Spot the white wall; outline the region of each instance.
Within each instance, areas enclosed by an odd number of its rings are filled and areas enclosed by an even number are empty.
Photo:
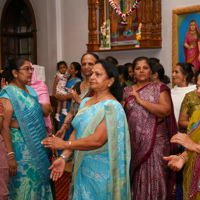
[[[88,28],[87,30],[88,22],[88,9],[86,1],[74,0],[63,0],[62,12],[63,18],[67,20],[63,25],[63,32],[67,33],[63,37],[63,58],[69,63],[73,61],[80,61],[81,56],[87,49],[86,45],[88,42]],[[118,59],[119,64],[123,64],[127,62],[131,62],[137,57],[143,55],[149,57],[155,57],[159,58],[165,69],[167,75],[171,77],[172,65],[172,9],[177,8],[188,6],[196,5],[200,4],[200,0],[162,0],[162,36],[163,40],[161,49],[154,49],[140,50],[142,49],[134,50],[101,52],[96,53],[102,58],[104,58],[109,55],[110,55]],[[72,18],[72,20],[69,19]]]
[[[86,45],[88,42],[88,8],[86,0],[30,0],[35,12],[37,27],[37,40],[38,60],[38,64],[46,67],[46,83],[48,86],[50,94],[52,93],[54,78],[53,78],[56,72],[56,63],[62,59],[66,61],[69,64],[74,61],[80,62],[81,55],[87,51]],[[134,58],[144,55],[148,57],[158,57],[165,68],[166,74],[171,77],[172,65],[172,9],[200,4],[200,0],[162,0],[162,36],[163,40],[161,49],[133,50],[102,52],[97,53],[101,58],[105,58],[108,55],[115,56],[121,65],[127,62],[132,62]],[[60,14],[61,20],[61,40],[59,34],[56,29],[56,19]],[[5,1],[6,0],[0,0],[0,14]],[[60,13],[57,7],[57,3],[60,3]],[[57,51],[60,47],[62,52]],[[61,46],[58,42],[61,41]]]

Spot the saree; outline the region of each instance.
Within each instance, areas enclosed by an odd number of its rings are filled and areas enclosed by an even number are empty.
[[[186,200],[196,200],[200,199],[200,156],[198,153],[190,151],[187,151],[188,155],[188,160],[185,164],[183,172],[183,199]],[[200,133],[199,135],[200,129],[200,121],[198,121],[192,128],[188,134],[191,140],[198,144],[200,144]]]
[[[52,199],[51,189],[49,184],[50,178],[50,173],[48,169],[50,165],[48,158],[49,150],[45,149],[41,143],[42,140],[46,138],[46,132],[45,125],[43,117],[43,111],[41,106],[35,97],[29,94],[17,87],[9,85],[2,89],[0,95],[3,95],[5,93],[9,96],[14,112],[20,128],[18,129],[14,128],[10,128],[11,134],[11,138],[13,150],[15,154],[15,158],[17,163],[17,173],[15,177],[9,179],[9,199],[22,200],[20,199],[27,200],[33,199],[36,200],[43,200]]]
[[[189,27],[185,37],[184,43],[188,44],[190,47],[190,45],[194,45],[194,48],[189,49],[183,46],[184,50],[184,52],[185,62],[186,62],[190,63],[194,65],[196,72],[199,69],[200,63],[198,59],[199,53],[200,53],[199,50],[198,43],[200,40],[200,32],[196,21],[195,20],[196,26],[196,33],[192,34],[191,32],[190,34],[190,27]]]
[[[108,141],[101,147],[97,149],[86,151],[74,151],[74,162],[75,160],[73,175],[74,187],[73,200],[77,200],[88,199],[92,200],[105,199],[115,200],[130,199],[129,175],[130,153],[130,141],[128,127],[125,114],[121,104],[114,100],[106,100],[91,106],[84,106],[85,102],[90,98],[85,98],[81,103],[80,108],[72,123],[73,126],[76,132],[76,140],[87,137],[94,134],[95,130],[104,117],[106,121]]]
[[[170,139],[172,135],[177,133],[176,123],[173,111],[173,103],[172,106],[172,110],[170,116],[166,118],[162,121],[158,122],[156,117],[143,108],[143,107],[136,103],[133,97],[128,95],[132,90],[132,86],[129,86],[124,89],[124,93],[126,101],[125,106],[125,110],[129,127],[131,143],[131,156],[132,154],[130,169],[131,192],[131,196],[133,200],[137,199],[146,200],[154,199],[163,200],[171,198],[172,194],[173,187],[175,183],[175,178],[174,174],[169,176],[169,169],[166,162],[163,159],[164,156],[170,156],[170,151],[174,154],[176,150],[176,146],[170,146]],[[170,93],[169,88],[164,84],[160,82],[155,83],[151,83],[137,90],[141,98],[152,103],[158,104],[160,93],[165,90]]]
[[[33,89],[34,89],[37,94],[39,98],[39,100],[38,100],[41,105],[44,104],[50,104],[50,99],[48,89],[46,85],[43,81],[39,80],[38,81],[37,75],[35,69],[32,74],[31,80],[30,84]],[[46,127],[47,133],[48,131],[49,136],[52,136],[52,125],[50,115],[46,116],[48,117],[44,117]]]
[[[190,118],[194,112],[200,110],[200,101],[198,96],[196,92],[194,91],[190,91],[192,92],[187,93],[184,98],[181,105],[180,113],[188,114],[189,116]]]
[[[79,78],[75,78],[70,80],[69,80],[66,85],[65,87],[72,89],[75,84],[81,81],[81,79]],[[67,141],[68,140],[70,136],[72,131],[72,127],[70,126],[68,130],[67,130],[63,139],[63,140]],[[59,124],[59,130],[64,122],[66,116],[61,112],[61,120]],[[71,107],[71,99],[69,100],[67,100],[67,106],[66,108],[68,113]]]

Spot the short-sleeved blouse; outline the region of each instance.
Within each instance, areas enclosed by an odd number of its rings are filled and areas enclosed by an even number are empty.
[[[180,113],[188,114],[191,117],[194,112],[194,111],[199,110],[200,110],[200,100],[195,91],[190,91],[192,92],[187,93],[184,98],[181,105]]]

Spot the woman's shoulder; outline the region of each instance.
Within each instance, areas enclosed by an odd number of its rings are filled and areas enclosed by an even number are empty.
[[[32,87],[28,85],[26,85],[26,87],[31,95],[37,98],[38,100],[38,96],[36,92],[33,88],[34,87]]]
[[[185,94],[185,98],[191,98],[198,95],[196,93],[193,89],[193,91],[191,91]]]
[[[133,89],[132,90],[133,86],[131,85],[124,87],[124,92],[126,93],[130,93]]]

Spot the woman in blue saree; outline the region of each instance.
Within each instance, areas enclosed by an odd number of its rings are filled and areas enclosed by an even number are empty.
[[[3,126],[1,133],[7,149],[9,158],[8,161],[10,178],[9,179],[9,199],[22,200],[28,200],[32,199],[37,200],[49,200],[53,199],[50,186],[50,181],[48,169],[50,165],[48,158],[49,150],[44,148],[41,144],[41,141],[47,136],[43,116],[43,111],[41,106],[38,101],[38,97],[32,87],[27,85],[31,80],[33,68],[31,67],[29,62],[21,58],[12,58],[10,61],[9,59],[5,68],[9,73],[11,80],[10,84],[3,88],[0,94],[0,97],[6,111],[4,115]]]
[[[72,62],[70,65],[69,69],[68,73],[69,71],[70,76],[67,83],[65,87],[71,89],[77,84],[75,83],[81,82],[82,79],[81,74],[81,65],[77,62]],[[72,129],[71,125],[67,131],[66,131],[63,139],[66,141],[68,140],[70,135],[71,135]],[[70,97],[71,98],[67,99],[67,106],[66,108],[68,113],[71,107],[71,101],[72,95],[70,94],[66,95]],[[61,113],[61,120],[59,124],[59,130],[62,126],[66,116]],[[66,90],[67,92],[67,89]]]
[[[79,110],[72,123],[74,130],[67,143],[59,138],[49,138],[42,141],[45,147],[50,147],[56,149],[65,149],[61,155],[52,165],[49,169],[52,169],[51,177],[54,181],[61,177],[65,167],[65,163],[74,150],[74,163],[73,181],[74,185],[73,192],[73,200],[90,199],[126,199],[130,199],[129,171],[130,159],[130,141],[128,127],[126,117],[122,106],[118,101],[122,101],[123,93],[122,88],[118,79],[118,73],[116,67],[108,61],[104,60],[98,60],[92,70],[92,75],[90,80],[91,88],[95,91],[95,95],[92,97],[83,99],[80,105]]]

